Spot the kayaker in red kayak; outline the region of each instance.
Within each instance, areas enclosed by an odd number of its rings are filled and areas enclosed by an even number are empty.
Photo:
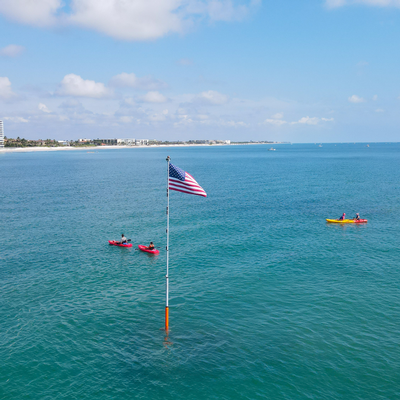
[[[360,219],[359,213],[356,213],[356,217],[354,219],[355,221],[359,221]]]
[[[150,242],[149,246],[148,247],[149,250],[154,250],[155,247],[154,246],[153,242]]]
[[[123,233],[121,236],[121,241],[116,243],[120,244],[127,244],[128,240],[127,239],[124,235]]]
[[[346,215],[344,212],[343,215],[337,220],[345,220],[345,215]]]

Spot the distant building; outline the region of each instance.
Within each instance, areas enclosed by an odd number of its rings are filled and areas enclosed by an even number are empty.
[[[207,144],[208,142],[208,140],[190,140],[186,143],[193,144]]]
[[[64,140],[59,140],[58,143],[59,145],[64,146],[69,146],[69,142]]]
[[[136,144],[136,143],[135,139],[131,138],[127,138],[123,139],[117,139],[117,144],[120,145],[127,145],[131,146]]]
[[[92,139],[79,139],[78,142],[81,143],[88,143],[89,142],[90,144],[91,140]]]
[[[102,145],[117,145],[117,139],[115,138],[116,139],[112,138],[114,139],[96,139],[93,141],[95,144]]]
[[[136,139],[135,141],[135,145],[138,146],[148,145],[149,140],[147,139]]]
[[[225,140],[224,143],[230,145],[231,143],[231,141],[229,140]]]
[[[0,148],[3,148],[4,146],[4,129],[3,122],[4,121],[0,120]]]

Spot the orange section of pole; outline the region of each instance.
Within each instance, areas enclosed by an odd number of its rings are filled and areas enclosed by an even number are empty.
[[[169,309],[167,306],[165,309],[165,330],[168,331],[169,329]]]

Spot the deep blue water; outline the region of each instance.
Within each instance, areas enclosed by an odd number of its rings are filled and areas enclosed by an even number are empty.
[[[274,153],[266,145],[143,149],[20,153],[0,154],[0,399],[12,399],[342,399],[400,399],[400,144],[327,144],[320,147],[313,145],[277,145]],[[167,336],[163,329],[165,297],[166,155],[173,163],[192,174],[208,193],[207,199],[171,191],[170,282],[170,331]],[[326,224],[325,218],[338,218],[344,211],[351,218],[358,211],[369,224],[343,226]],[[160,251],[158,258],[135,250],[137,245],[153,240]],[[130,249],[109,246],[107,240],[118,239],[123,232],[135,245]]]

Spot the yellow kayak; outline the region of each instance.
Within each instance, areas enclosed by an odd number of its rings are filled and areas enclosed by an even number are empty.
[[[365,219],[356,220],[352,219],[336,220],[338,219],[327,219],[325,220],[329,223],[339,223],[343,224],[350,223],[367,223],[367,220]]]

